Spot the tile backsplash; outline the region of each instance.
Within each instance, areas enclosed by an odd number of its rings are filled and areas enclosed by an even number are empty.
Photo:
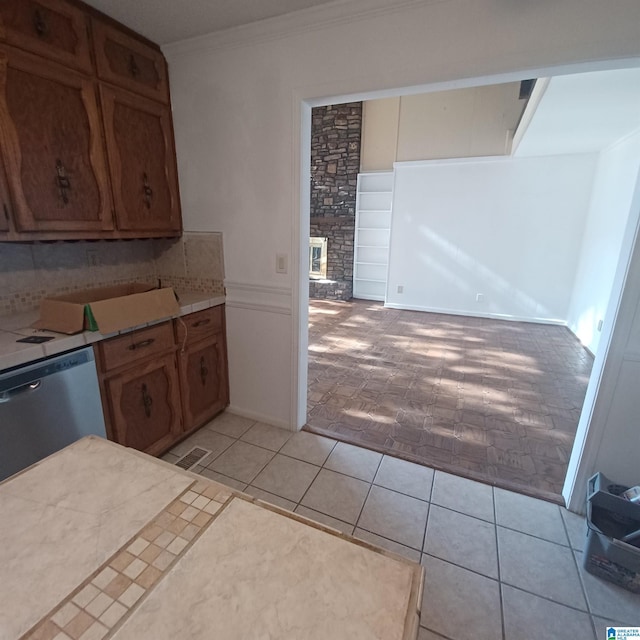
[[[36,243],[32,244],[0,243],[0,315],[7,315],[37,308],[43,297],[63,294],[90,288],[130,282],[156,283],[159,279],[164,286],[172,286],[178,291],[190,291],[223,295],[224,266],[221,233],[185,233],[179,240],[144,240]]]

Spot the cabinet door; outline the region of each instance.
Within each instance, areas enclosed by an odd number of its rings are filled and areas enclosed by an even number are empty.
[[[162,52],[157,48],[150,45],[98,20],[93,20],[92,23],[98,75],[101,79],[158,101],[168,104],[169,98],[166,65]]]
[[[0,38],[10,44],[33,52],[42,56],[59,62],[87,73],[92,71],[88,31],[88,20],[86,14],[79,8],[61,0],[0,0]]]
[[[183,404],[184,426],[187,431],[202,425],[228,405],[228,387],[225,346],[223,334],[218,333],[201,342],[190,345],[180,355],[180,376]]]
[[[181,218],[174,145],[170,110],[167,106],[127,92],[102,85],[101,92],[107,142],[107,151],[113,187],[117,225],[120,230],[180,232]]]
[[[105,380],[106,398],[110,416],[110,435],[117,443],[155,455],[167,449],[179,437],[182,432],[179,386],[174,353],[158,358]]]
[[[94,82],[81,75],[28,54],[7,48],[0,50],[0,130],[7,175],[12,198],[16,225],[19,231],[105,230],[113,228],[111,198]]]

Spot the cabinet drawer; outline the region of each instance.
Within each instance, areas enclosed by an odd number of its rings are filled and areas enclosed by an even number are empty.
[[[207,336],[221,331],[223,327],[223,305],[219,305],[202,311],[186,315],[180,319],[175,321],[176,331],[176,342],[180,347],[185,341],[185,330],[186,332],[186,344],[191,344]]]
[[[166,65],[163,55],[160,50],[141,41],[98,20],[93,19],[92,27],[96,56],[96,62],[98,75],[101,79],[120,86],[142,95],[167,104],[169,99]]]
[[[60,0],[3,0],[0,4],[0,37],[8,43],[88,73],[92,71],[88,33],[88,22],[85,13],[77,7]]]
[[[170,321],[139,330],[98,343],[102,371],[107,372],[122,366],[131,364],[143,359],[146,359],[174,347],[174,338]]]

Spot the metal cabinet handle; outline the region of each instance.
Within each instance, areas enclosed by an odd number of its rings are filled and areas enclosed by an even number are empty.
[[[148,391],[147,385],[143,383],[141,391],[142,393],[142,400],[146,417],[149,418],[151,417],[151,407],[153,403],[153,400]]]
[[[136,343],[134,343],[128,346],[128,349],[133,351],[140,348],[146,347],[154,343],[155,339],[154,338],[150,338]]]
[[[206,386],[206,379],[208,375],[209,371],[207,367],[206,366],[206,362],[204,356],[202,356],[200,360],[200,375],[203,387],[204,386]]]
[[[68,193],[71,189],[70,181],[65,167],[60,159],[56,159],[56,184],[58,186],[60,197],[65,205],[69,202],[69,197]]]
[[[0,404],[6,403],[10,401],[14,398],[28,392],[32,392],[37,390],[42,385],[41,380],[37,380],[20,386],[5,392],[0,392]]]
[[[204,319],[202,319],[196,322],[192,325],[194,328],[206,325],[210,323],[210,319],[208,318]]]
[[[48,34],[48,26],[40,10],[36,8],[33,18],[34,18],[33,23],[34,28],[39,38],[41,38]]]
[[[148,176],[147,176],[146,171],[143,175],[143,191],[144,195],[143,198],[146,206],[149,210],[151,207],[151,202],[153,195],[153,191],[149,184]]]

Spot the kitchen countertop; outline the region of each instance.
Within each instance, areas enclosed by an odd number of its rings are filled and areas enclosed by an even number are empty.
[[[1,640],[172,640],[176,638],[242,640],[326,640],[414,640],[417,634],[423,575],[421,566],[388,552],[145,455],[93,436],[83,439],[0,484],[0,615]]]
[[[122,331],[105,335],[98,332],[87,331],[72,335],[68,335],[45,330],[32,329],[31,325],[39,318],[39,310],[34,310],[29,312],[0,317],[0,371],[70,350],[86,346],[103,339],[107,338],[139,328],[135,327]],[[180,315],[184,315],[222,304],[226,301],[224,296],[211,296],[207,294],[187,292],[177,292],[180,300]],[[15,342],[20,338],[33,335],[42,336],[53,336],[54,339],[40,344],[32,344]]]

